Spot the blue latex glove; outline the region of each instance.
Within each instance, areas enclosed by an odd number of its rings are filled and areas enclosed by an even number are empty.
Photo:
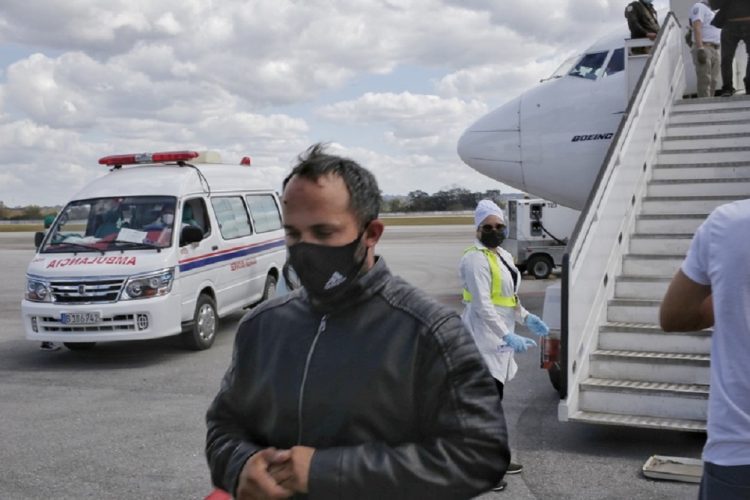
[[[534,347],[538,344],[532,339],[518,335],[514,333],[508,333],[503,337],[503,341],[509,346],[516,352],[524,352],[530,347]]]
[[[528,314],[525,321],[525,325],[536,335],[542,337],[549,335],[549,327],[536,315],[532,314]]]

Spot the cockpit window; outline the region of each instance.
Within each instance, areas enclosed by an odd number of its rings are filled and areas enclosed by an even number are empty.
[[[569,57],[565,60],[550,76],[541,80],[542,82],[555,79],[560,78],[568,74],[574,64],[581,56],[580,54]]]
[[[588,79],[595,80],[602,74],[603,66],[607,56],[608,52],[604,51],[605,52],[600,52],[585,54],[581,59],[569,73],[569,75]]]
[[[605,75],[610,75],[624,70],[624,48],[617,48],[613,53],[609,61],[605,70]]]

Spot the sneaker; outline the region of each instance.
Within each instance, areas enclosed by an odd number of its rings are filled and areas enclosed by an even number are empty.
[[[506,487],[507,486],[507,482],[505,481],[500,481],[497,485],[492,488],[491,491],[503,491]]]
[[[736,92],[736,90],[732,88],[733,89],[723,89],[721,93],[721,96],[724,97],[729,97],[733,96]]]
[[[40,345],[40,349],[42,350],[51,351],[55,351],[61,349],[60,345],[53,342],[47,341],[42,341]]]
[[[522,472],[524,467],[520,464],[515,463],[511,462],[508,467],[506,471],[506,475],[518,474]]]

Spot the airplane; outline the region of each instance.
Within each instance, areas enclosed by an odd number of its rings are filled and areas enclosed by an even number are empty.
[[[565,61],[555,73],[533,88],[482,117],[468,128],[459,139],[457,150],[462,161],[479,172],[512,187],[570,208],[580,210],[584,207],[603,160],[627,107],[629,97],[625,68],[625,39],[630,37],[626,31],[601,38],[581,54]]]

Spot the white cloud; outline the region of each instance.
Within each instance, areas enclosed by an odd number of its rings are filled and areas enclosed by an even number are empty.
[[[453,188],[458,185],[470,190],[482,192],[491,189],[499,189],[504,192],[511,191],[511,189],[474,171],[465,165],[456,157],[450,160],[438,160],[429,155],[412,154],[396,156],[378,153],[368,149],[358,148],[347,148],[340,144],[332,144],[328,152],[349,157],[371,171],[376,176],[381,191],[386,194],[404,195],[416,190],[420,190],[430,193]]]
[[[435,88],[440,95],[451,96],[473,96],[495,102],[503,102],[515,97],[527,89],[539,82],[541,78],[551,75],[558,66],[560,61],[548,61],[542,62],[532,61],[526,64],[517,66],[501,64],[491,64],[469,67],[444,76],[436,83]]]
[[[486,107],[481,101],[466,101],[456,98],[444,98],[434,95],[418,95],[407,92],[397,94],[391,93],[367,93],[358,99],[351,101],[344,101],[320,108],[317,112],[324,118],[346,124],[361,125],[375,123],[383,124],[386,128],[385,137],[387,143],[397,146],[408,153],[427,152],[443,156],[448,155],[455,156],[455,145],[462,129],[487,111]]]
[[[69,0],[4,0],[0,5],[0,41],[15,50],[0,65],[0,142],[5,157],[0,162],[0,200],[17,203],[63,202],[76,182],[98,174],[97,157],[120,152],[194,148],[219,150],[228,160],[249,154],[275,178],[283,176],[296,156],[317,136],[329,138],[378,168],[386,192],[430,191],[463,182],[479,186],[491,182],[460,163],[455,152],[456,141],[464,127],[489,110],[489,105],[512,98],[540,78],[548,75],[566,55],[591,43],[597,36],[625,26],[622,0],[528,0],[513,3],[484,0],[170,0]],[[410,68],[411,81],[395,80],[399,68]],[[48,165],[57,165],[49,176]]]

